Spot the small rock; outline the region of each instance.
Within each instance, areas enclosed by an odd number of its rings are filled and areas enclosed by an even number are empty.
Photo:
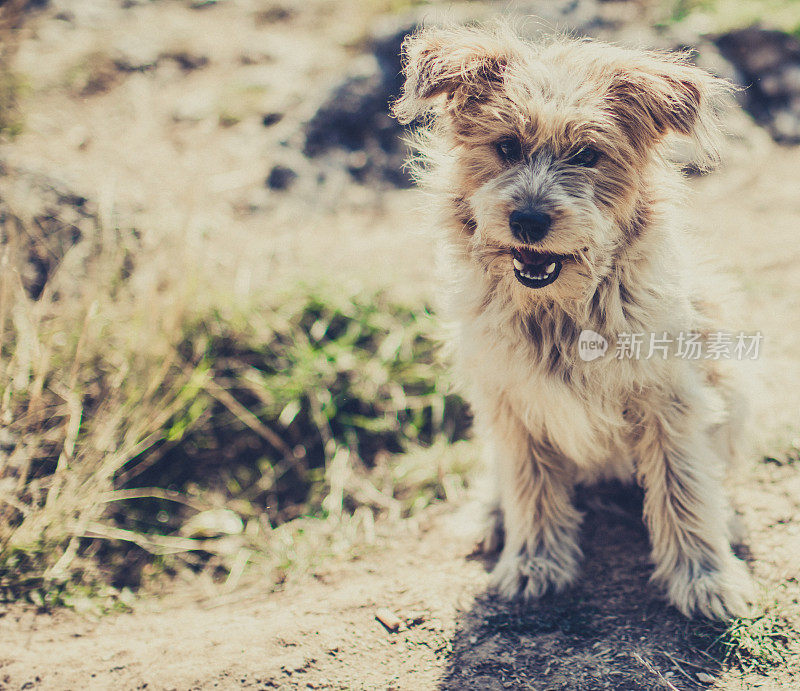
[[[287,190],[298,176],[296,172],[290,168],[281,165],[277,165],[272,168],[266,180],[266,185],[271,189],[278,191]]]
[[[697,678],[700,682],[709,684],[715,682],[716,678],[709,674],[703,672],[699,672],[695,674]]]
[[[403,621],[393,612],[386,608],[381,608],[375,612],[375,617],[388,631],[393,633],[398,631]]]

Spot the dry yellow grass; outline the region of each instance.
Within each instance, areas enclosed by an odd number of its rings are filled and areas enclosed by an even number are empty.
[[[5,558],[19,551],[43,562],[36,571],[46,579],[65,580],[72,572],[80,535],[102,531],[98,524],[113,487],[112,480],[121,468],[163,438],[167,422],[186,406],[202,385],[202,374],[187,366],[177,351],[192,301],[193,284],[182,277],[193,274],[178,253],[146,252],[133,232],[117,229],[108,221],[97,220],[78,231],[82,237],[59,258],[54,256],[54,238],[41,236],[41,229],[27,211],[25,199],[14,188],[13,179],[4,179],[3,270],[0,282],[0,331],[2,355],[0,415],[4,430],[4,452],[0,460],[2,491],[0,550]],[[34,254],[51,258],[49,274],[40,295],[34,297],[24,283]]]

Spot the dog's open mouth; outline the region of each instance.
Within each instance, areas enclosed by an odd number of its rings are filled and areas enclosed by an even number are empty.
[[[538,252],[525,248],[512,248],[514,271],[515,276],[520,283],[529,288],[541,288],[554,282],[562,269],[563,256]]]

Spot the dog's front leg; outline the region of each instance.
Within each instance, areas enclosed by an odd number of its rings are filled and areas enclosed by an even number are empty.
[[[490,434],[491,450],[498,474],[501,506],[505,540],[500,558],[491,576],[492,585],[502,597],[511,598],[521,594],[528,598],[538,598],[549,589],[560,590],[575,580],[581,554],[577,539],[580,515],[572,503],[572,473],[570,467],[535,442],[522,424],[510,414],[495,417]]]
[[[639,425],[638,478],[645,491],[644,516],[650,532],[655,569],[652,580],[666,587],[669,600],[686,616],[698,612],[712,618],[726,619],[733,615],[745,614],[752,590],[752,584],[745,565],[732,554],[727,527],[730,511],[722,482],[723,464],[713,449],[702,421],[703,417],[686,398],[674,393],[670,397],[652,406]]]

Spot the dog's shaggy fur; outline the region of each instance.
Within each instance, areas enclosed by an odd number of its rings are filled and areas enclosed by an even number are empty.
[[[584,363],[578,352],[578,335],[587,328],[613,339],[619,333],[709,333],[713,324],[706,295],[694,287],[692,250],[673,210],[683,196],[680,175],[664,156],[668,134],[690,137],[713,159],[717,103],[728,85],[691,65],[683,56],[633,51],[597,42],[559,37],[534,45],[501,28],[427,28],[408,39],[404,47],[406,85],[393,110],[401,122],[424,121],[417,133],[417,173],[439,208],[446,252],[442,270],[451,282],[449,309],[456,328],[453,340],[455,362],[497,470],[498,500],[486,546],[490,548],[499,534],[504,544],[491,581],[501,596],[538,597],[549,589],[561,589],[576,580],[581,552],[577,539],[581,516],[572,503],[573,484],[611,477],[637,480],[645,490],[644,515],[651,535],[655,582],[665,585],[670,601],[683,613],[722,618],[745,612],[752,588],[748,572],[731,551],[729,526],[732,515],[723,486],[724,467],[738,451],[743,399],[722,361],[654,357],[647,359],[605,357]],[[512,213],[535,212],[533,225],[513,225]]]

